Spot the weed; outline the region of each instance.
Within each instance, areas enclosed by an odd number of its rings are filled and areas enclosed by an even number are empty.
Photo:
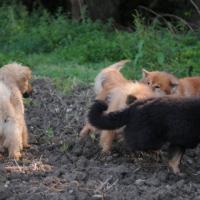
[[[47,136],[49,139],[50,139],[54,137],[54,132],[52,128],[50,127],[46,130]]]
[[[60,151],[63,153],[66,153],[71,147],[71,145],[67,143],[63,143],[60,147]]]

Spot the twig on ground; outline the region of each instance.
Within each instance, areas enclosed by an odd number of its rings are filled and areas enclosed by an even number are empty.
[[[22,172],[22,168],[21,168],[18,163],[14,158],[14,161],[19,171]]]
[[[193,29],[189,24],[187,21],[180,17],[172,14],[164,14],[161,16],[165,17],[169,17],[174,18],[180,21],[189,28],[189,29],[193,31]]]
[[[199,15],[200,15],[200,9],[197,5],[193,0],[190,0],[191,4],[192,4]]]
[[[161,18],[162,18],[164,22],[168,27],[170,31],[174,33],[174,31],[172,25],[163,17],[161,17],[163,16],[159,14],[151,9],[144,6],[139,6],[139,8],[140,8],[147,11],[156,16],[156,19]]]
[[[101,191],[104,187],[112,178],[112,176],[110,177],[103,182],[100,182],[100,184],[96,189],[96,191]]]
[[[151,9],[144,6],[139,6],[140,8],[145,10],[155,15],[157,20],[159,18],[163,19],[163,20],[166,24],[170,30],[170,31],[174,32],[173,27],[172,29],[172,24],[168,22],[165,18],[165,17],[169,17],[174,18],[178,20],[184,24],[186,26],[192,31],[193,31],[193,29],[187,21],[180,17],[175,15],[166,13],[167,14],[159,14],[154,11]]]

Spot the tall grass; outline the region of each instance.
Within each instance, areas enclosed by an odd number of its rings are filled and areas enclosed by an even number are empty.
[[[46,11],[42,9],[35,10],[30,15],[23,6],[19,5],[7,6],[0,7],[0,66],[10,62],[15,61],[29,65],[33,70],[36,75],[48,76],[56,80],[57,83],[70,86],[81,82],[91,82],[100,69],[111,63],[124,59],[131,59],[133,62],[124,69],[125,75],[129,78],[140,78],[141,74],[141,68],[145,68],[149,70],[163,70],[172,72],[179,76],[185,76],[188,72],[188,67],[193,66],[193,75],[200,74],[200,47],[199,32],[194,33],[190,32],[182,34],[175,34],[157,24],[150,26],[145,26],[140,17],[135,17],[133,24],[135,28],[135,32],[127,32],[112,29],[111,25],[102,23],[97,21],[93,22],[87,18],[80,23],[71,20],[65,15],[58,12],[56,16],[52,16]]]

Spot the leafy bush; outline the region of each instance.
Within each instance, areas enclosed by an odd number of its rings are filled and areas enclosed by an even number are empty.
[[[66,16],[58,12],[56,16],[51,16],[43,9],[39,9],[29,14],[23,6],[19,5],[7,6],[0,7],[0,26],[4,28],[0,28],[0,64],[2,65],[12,61],[16,61],[30,65],[33,69],[34,73],[40,75],[48,76],[62,80],[77,80],[85,82],[92,81],[95,75],[98,73],[99,69],[122,59],[131,59],[132,63],[124,69],[125,75],[130,78],[140,78],[141,72],[141,68],[145,68],[149,70],[163,70],[172,72],[179,76],[186,76],[188,73],[188,68],[193,66],[193,75],[200,74],[200,43],[198,40],[199,32],[193,33],[189,32],[180,34],[175,34],[157,24],[150,26],[145,26],[141,18],[136,16],[134,23],[135,31],[131,32],[119,31],[120,30],[113,31],[110,24],[103,24],[97,21],[93,22],[87,18],[81,22],[72,21]]]

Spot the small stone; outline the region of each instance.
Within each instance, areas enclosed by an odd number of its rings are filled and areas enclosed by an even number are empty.
[[[141,179],[137,179],[135,182],[136,185],[140,185],[139,186],[144,184],[145,182],[145,180]]]
[[[160,185],[160,181],[156,178],[151,178],[147,180],[146,183],[151,186],[155,186],[156,187]]]
[[[70,191],[69,189],[69,194],[71,194],[75,191],[71,189]]]
[[[185,181],[182,179],[180,180],[176,183],[177,187],[181,188],[184,184]]]

